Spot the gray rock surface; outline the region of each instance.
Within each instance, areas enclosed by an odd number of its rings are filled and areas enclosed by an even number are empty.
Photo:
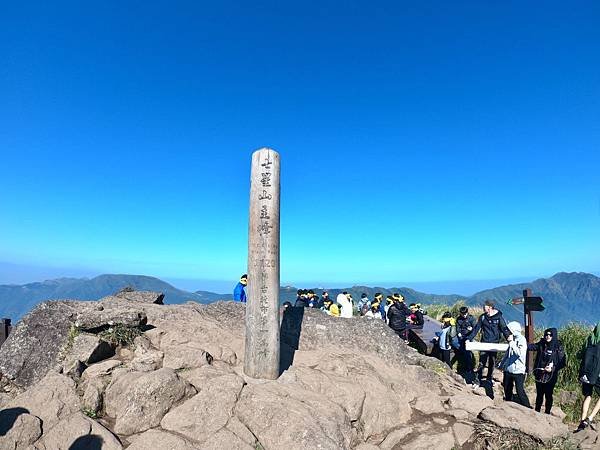
[[[34,445],[34,450],[63,450],[86,449],[121,450],[122,446],[119,440],[108,430],[97,422],[87,417],[81,413],[77,412],[67,418],[62,420],[51,429],[38,441]]]
[[[129,302],[138,303],[155,304],[162,305],[164,301],[164,293],[159,292],[147,291],[135,291],[122,290],[113,296],[119,299],[124,300]]]
[[[134,371],[149,372],[156,370],[162,367],[164,357],[164,353],[154,348],[150,340],[146,336],[142,335],[134,339],[134,356],[129,365]]]
[[[7,408],[24,408],[31,414],[41,419],[45,430],[49,429],[65,418],[80,410],[80,401],[76,391],[76,386],[74,381],[66,376],[50,372],[47,376],[14,399],[7,406]]]
[[[163,417],[174,404],[195,391],[188,383],[180,379],[172,369],[164,368],[153,372],[132,372],[123,374],[111,383],[106,390],[104,398],[106,414],[116,420],[114,430],[117,434],[128,435],[142,432],[159,425]]]
[[[30,450],[68,448],[79,439],[91,446],[92,435],[101,436],[110,448],[122,448],[116,433],[130,449],[195,449],[361,449],[477,448],[481,430],[509,426],[511,434],[540,440],[539,429],[560,429],[560,419],[526,411],[512,412],[516,405],[478,395],[437,361],[417,354],[379,321],[333,318],[313,310],[306,310],[285,326],[287,361],[278,380],[254,380],[243,375],[244,306],[230,302],[211,304],[160,305],[112,298],[101,302],[53,302],[44,306],[52,318],[65,321],[67,326],[45,320],[43,312],[25,324],[11,355],[20,347],[29,355],[37,344],[48,355],[47,345],[70,341],[63,354],[85,362],[82,377],[73,379],[58,373],[59,354],[40,359],[45,370],[10,366],[17,380],[34,380],[43,372],[48,374],[23,391],[16,383],[0,395],[3,408],[23,408],[10,429],[2,435],[4,409],[0,414],[0,448],[17,446]],[[128,347],[118,347],[112,359],[91,363],[68,333],[76,318],[91,314],[95,320],[100,312],[104,318],[145,315],[149,328]],[[582,448],[594,448],[598,441],[597,433],[588,430],[575,436]],[[66,329],[64,336],[40,341],[44,333],[51,334],[53,329]],[[99,422],[81,414],[81,409],[102,416]]]
[[[24,389],[39,381],[47,374],[48,370],[56,365],[61,350],[66,344],[71,326],[75,316],[82,308],[87,308],[86,304],[82,302],[53,301],[40,304],[20,320],[0,349],[0,373],[18,387]]]
[[[513,429],[543,441],[548,441],[554,438],[565,436],[569,431],[568,427],[557,418],[551,415],[537,413],[533,410],[522,406],[512,402],[506,402],[499,406],[494,406],[483,409],[479,416],[483,420],[492,423],[500,427]]]
[[[127,327],[138,327],[146,324],[147,320],[145,312],[140,309],[133,309],[128,305],[123,305],[119,303],[105,307],[101,310],[97,309],[88,309],[77,314],[75,318],[75,326],[80,329],[86,331],[97,330],[107,326],[111,326],[121,324]]]
[[[183,438],[161,430],[153,429],[147,431],[136,437],[132,444],[128,448],[128,450],[148,450],[152,449],[169,450],[197,450],[201,448]],[[220,448],[224,450],[228,448],[227,446]]]
[[[196,395],[165,415],[161,422],[161,428],[179,434],[198,442],[202,443],[226,426],[232,416],[232,412],[244,384],[243,379],[234,374],[226,374],[222,376],[207,379]]]
[[[42,435],[42,427],[41,420],[37,417],[27,413],[27,410],[23,408],[9,408],[0,411],[0,449],[22,450],[27,448],[37,440]]]
[[[350,449],[351,426],[349,418],[341,407],[317,394],[278,383],[249,385],[245,387],[235,408],[235,414],[248,429],[254,434],[265,449],[285,448],[290,450],[311,448],[328,449]],[[322,418],[327,420],[317,420]]]

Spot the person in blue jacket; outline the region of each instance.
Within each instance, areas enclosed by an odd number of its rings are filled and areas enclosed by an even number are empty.
[[[246,303],[247,299],[246,296],[245,287],[247,284],[247,278],[248,278],[247,274],[245,274],[241,276],[240,280],[235,287],[233,294],[234,301],[238,301],[244,303]]]

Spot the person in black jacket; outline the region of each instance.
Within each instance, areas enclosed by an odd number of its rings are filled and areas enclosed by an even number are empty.
[[[539,342],[528,345],[528,350],[537,352],[534,367],[534,375],[536,382],[536,394],[535,410],[540,412],[545,397],[545,413],[550,415],[553,402],[553,391],[558,377],[558,373],[566,364],[566,358],[563,346],[558,339],[557,328],[549,328],[544,331],[544,335]]]
[[[499,343],[501,336],[504,336],[508,341],[512,341],[512,335],[503,317],[502,312],[495,308],[495,303],[491,300],[484,301],[484,313],[479,318],[474,328],[466,339],[470,341],[474,339],[481,329],[482,334],[481,343]],[[481,381],[483,377],[483,368],[487,365],[487,379],[490,383],[493,382],[493,371],[497,354],[497,351],[489,351],[485,352],[480,352],[480,362],[477,370],[478,376],[478,380]]]
[[[424,318],[422,313],[418,308],[417,304],[413,303],[409,305],[410,314],[409,319],[410,325],[409,323],[409,328],[422,329],[424,325]]]
[[[580,431],[584,429],[588,426],[594,428],[593,423],[593,419],[600,409],[600,399],[599,399],[590,415],[587,415],[591,401],[594,388],[600,395],[600,323],[598,323],[587,340],[580,368],[580,380],[582,384],[582,392],[585,398],[583,403],[582,410],[581,421],[577,430]]]
[[[307,295],[307,291],[300,288],[297,292],[297,298],[294,306],[297,307],[308,307]]]
[[[403,296],[399,294],[397,297],[395,297],[393,302],[390,306],[387,312],[387,317],[389,321],[389,325],[402,339],[406,340],[407,338],[406,334],[407,326],[407,318],[410,314],[410,311],[404,302]]]
[[[465,345],[467,338],[476,326],[477,322],[473,315],[469,314],[469,308],[463,305],[459,310],[459,315],[456,320],[457,336],[459,341],[460,347],[458,351],[458,357],[461,371],[465,373],[465,378],[472,377],[473,363],[473,355],[471,351],[466,350]],[[471,382],[468,378],[466,382]]]

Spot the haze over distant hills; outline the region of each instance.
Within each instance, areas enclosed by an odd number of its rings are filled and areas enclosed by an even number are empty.
[[[385,288],[361,286],[342,288],[328,289],[332,298],[342,291],[350,291],[356,301],[364,291],[372,299],[376,291],[386,295],[396,292],[402,293],[407,302],[419,302],[425,304],[451,304],[463,298],[468,305],[479,305],[488,298],[496,301],[508,320],[522,320],[522,307],[515,307],[506,304],[507,300],[521,295],[523,289],[530,288],[534,294],[544,297],[545,311],[535,315],[535,324],[558,326],[573,321],[583,322],[591,324],[600,320],[600,279],[593,274],[576,272],[572,273],[560,272],[549,278],[538,279],[531,282],[506,285],[485,290],[468,297],[456,294],[446,295],[427,294],[406,287],[398,288]],[[165,302],[173,304],[189,301],[208,303],[218,300],[231,300],[232,294],[221,294],[205,291],[188,292],[177,288],[157,278],[139,275],[101,275],[91,279],[64,278],[22,285],[0,285],[0,316],[17,320],[39,302],[51,299],[67,299],[96,300],[114,293],[127,285],[139,290],[151,290],[165,292]],[[295,300],[297,287],[281,287],[280,302]],[[322,289],[312,287],[319,295]]]
[[[202,303],[208,303],[228,296],[222,296],[209,292],[200,291],[193,293],[177,289],[171,285],[157,278],[139,275],[105,274],[90,279],[84,278],[62,278],[21,285],[0,285],[0,315],[16,320],[26,313],[38,303],[45,300],[58,299],[96,300],[112,294],[126,286],[130,286],[138,290],[144,290],[159,291],[165,293],[165,303],[183,303],[190,300]]]

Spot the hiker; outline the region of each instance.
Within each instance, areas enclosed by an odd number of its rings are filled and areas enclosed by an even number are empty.
[[[340,316],[340,310],[338,305],[333,303],[333,302],[327,295],[327,297],[324,301],[324,305],[322,310],[326,312],[327,314],[331,316],[338,317]]]
[[[313,290],[309,290],[307,295],[308,297],[308,306],[311,308],[317,308],[319,303],[319,297],[315,294]]]
[[[513,337],[509,343],[509,347],[500,363],[500,368],[504,371],[503,376],[503,384],[505,401],[514,401],[528,408],[532,408],[524,388],[526,372],[526,356],[528,347],[526,339],[521,333],[522,328],[520,322],[512,321],[507,326]],[[513,395],[513,385],[516,389],[516,396]]]
[[[353,307],[351,299],[351,295],[346,292],[338,294],[337,299],[336,298],[337,303],[341,308],[340,317],[347,318],[353,318]]]
[[[358,309],[360,313],[360,315],[364,315],[370,308],[371,303],[366,293],[361,293],[361,298],[358,302]]]
[[[491,300],[484,301],[484,312],[479,318],[475,326],[467,338],[468,341],[472,341],[481,330],[482,334],[481,343],[489,343],[498,344],[502,335],[510,342],[512,335],[506,324],[501,311],[495,309],[495,303]],[[482,351],[480,354],[480,362],[477,371],[478,376],[477,381],[481,382],[483,377],[483,370],[487,363],[487,380],[493,384],[493,371],[497,354],[497,351]]]
[[[529,344],[528,349],[536,352],[536,359],[534,365],[534,375],[536,383],[536,393],[535,410],[540,413],[542,404],[545,397],[545,413],[550,415],[553,402],[553,393],[558,377],[558,372],[566,366],[566,356],[562,344],[558,339],[557,328],[549,328],[544,331],[543,337],[537,343]]]
[[[384,307],[383,307],[386,318],[386,322],[389,326],[389,318],[388,313],[389,309],[398,297],[397,298],[397,294],[392,294],[394,295],[387,295],[386,299]]]
[[[319,300],[320,309],[322,309],[326,301],[330,301],[329,297],[329,293],[326,291],[322,291],[322,293],[320,301]]]
[[[307,291],[303,290],[304,289],[299,289],[297,292],[297,298],[295,304],[296,307],[308,307],[307,295]]]
[[[234,289],[233,296],[234,301],[238,301],[244,303],[246,303],[247,299],[245,289],[246,284],[247,286],[247,280],[248,276],[249,275],[245,274],[240,277],[240,281],[237,284]]]
[[[469,375],[465,378],[467,382],[471,382],[466,379],[472,373],[473,365],[473,355],[471,351],[466,350],[466,346],[465,346],[467,338],[476,325],[476,320],[469,312],[468,307],[462,306],[459,310],[459,315],[456,320],[459,344],[460,344],[457,354],[461,371]]]
[[[400,294],[395,298],[389,296],[387,297],[392,299],[392,303],[389,307],[387,311],[388,324],[402,339],[406,341],[407,318],[410,314],[410,311],[404,302],[404,298]]]
[[[386,321],[385,312],[385,303],[383,299],[383,294],[381,293],[376,293],[374,297],[373,304],[377,304],[379,309],[380,317],[381,315],[382,320]]]
[[[588,417],[588,411],[591,403],[593,391],[596,390],[596,394],[600,394],[600,323],[598,323],[591,334],[587,339],[583,357],[580,369],[580,380],[582,384],[582,392],[584,396],[584,401],[582,407],[581,421],[576,431],[581,431],[589,426],[595,429],[593,422],[594,418],[600,409],[600,398],[597,402],[590,415]]]
[[[364,317],[381,319],[381,314],[379,310],[379,304],[375,302],[371,305],[371,306],[369,310],[363,315],[366,316]]]
[[[424,324],[424,320],[422,312],[418,308],[417,304],[412,303],[408,306],[411,313],[409,317],[409,328],[418,329],[422,329]]]
[[[292,306],[291,302],[287,301],[283,303],[282,306],[284,312],[290,308],[291,306],[292,308]]]
[[[450,367],[452,367],[451,355],[451,351],[458,347],[457,333],[455,321],[450,312],[446,311],[441,317],[442,325],[441,323],[442,331],[440,332],[436,332],[436,336],[434,339],[436,340],[440,350],[440,359]]]

